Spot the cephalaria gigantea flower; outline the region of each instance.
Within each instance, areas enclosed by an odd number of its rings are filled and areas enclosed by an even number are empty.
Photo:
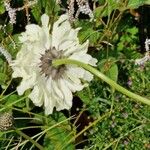
[[[31,89],[31,94],[30,92],[29,97],[33,102],[37,106],[44,106],[45,114],[52,114],[54,107],[58,111],[65,109],[70,109],[72,105],[73,94],[72,93],[83,89],[85,85],[82,81],[91,81],[93,77],[91,73],[75,65],[61,65],[55,68],[52,64],[52,61],[55,59],[67,58],[76,60],[95,66],[97,61],[96,59],[91,57],[87,52],[88,48],[88,41],[80,45],[77,35],[80,28],[73,29],[70,24],[68,15],[65,14],[60,16],[60,17],[53,25],[51,35],[50,33],[49,18],[45,13],[41,18],[42,26],[31,24],[26,26],[26,31],[21,34],[20,40],[22,44],[21,50],[18,53],[15,60],[13,60],[11,64],[13,71],[12,77],[14,78],[21,77],[22,79],[20,84],[17,88],[18,95],[22,95],[27,89]]]

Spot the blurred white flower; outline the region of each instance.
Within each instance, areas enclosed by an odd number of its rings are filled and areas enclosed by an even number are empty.
[[[0,44],[0,53],[3,54],[3,55],[6,59],[9,64],[10,64],[12,60],[12,56],[11,55],[7,50],[2,47],[1,46]]]
[[[139,59],[136,59],[135,62],[136,65],[143,65],[148,61],[150,60],[150,50],[149,52],[150,39],[146,39],[145,42],[145,48],[146,52],[143,58]]]
[[[12,24],[15,24],[16,22],[16,9],[15,8],[11,8],[10,3],[9,1],[4,1],[4,5],[6,9],[8,12],[9,18],[10,16],[10,21],[8,21]]]
[[[143,65],[148,61],[150,60],[150,55],[149,51],[147,52],[146,52],[144,57],[139,59],[136,59],[135,61],[135,65]]]
[[[150,39],[146,39],[145,42],[145,47],[146,51],[149,51]]]
[[[85,85],[81,81],[81,79],[85,81],[92,81],[93,75],[87,71],[75,65],[62,65],[56,68],[57,67],[52,66],[52,61],[55,59],[65,58],[77,60],[93,66],[95,66],[97,61],[96,59],[91,57],[87,52],[88,46],[88,41],[81,45],[79,42],[77,35],[80,28],[72,29],[70,24],[68,15],[64,15],[60,16],[59,20],[55,22],[53,26],[52,32],[53,33],[49,34],[50,25],[49,27],[49,17],[45,14],[41,16],[42,28],[38,25],[32,24],[26,26],[26,30],[19,39],[22,43],[22,48],[18,53],[15,59],[11,64],[13,71],[12,78],[22,77],[21,84],[17,88],[18,94],[21,95],[28,89],[32,90],[29,97],[33,102],[36,106],[40,106],[44,105],[46,115],[47,114],[52,114],[54,106],[58,112],[59,111],[65,109],[70,109],[72,105],[72,99],[73,97],[72,92],[79,91],[83,89]]]

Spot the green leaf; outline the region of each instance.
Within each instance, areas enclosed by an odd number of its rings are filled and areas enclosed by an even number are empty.
[[[100,17],[107,16],[107,12],[105,11],[103,10],[105,10],[105,6],[101,6],[97,7],[94,11],[95,16],[98,20]]]
[[[132,28],[128,28],[126,31],[131,34],[134,35],[138,33],[138,28],[134,27]]]
[[[63,146],[65,150],[74,150],[75,148],[73,144],[72,143],[68,143],[69,140],[73,137],[73,133],[71,133],[71,128],[68,121],[67,121],[65,116],[61,113],[55,113],[57,114],[53,114],[53,116],[53,117],[52,117],[50,117],[48,123],[49,121],[48,126],[52,126],[57,124],[58,122],[59,124],[59,126],[55,126],[55,127],[51,129],[46,132],[46,135],[44,139],[44,146],[45,150],[48,150],[61,149]],[[54,116],[55,117],[55,119],[53,118]],[[61,122],[63,123],[60,123]]]
[[[4,3],[3,1],[0,1],[0,14],[3,14],[5,12]]]
[[[113,64],[110,68],[108,72],[107,73],[108,78],[109,77],[116,82],[117,82],[118,78],[118,66],[115,64]]]
[[[7,106],[14,103],[14,102],[19,100],[20,98],[21,97],[15,94],[13,94],[9,96],[6,98],[6,101],[5,106]],[[23,100],[19,102],[14,105],[21,108],[25,107],[25,100]]]
[[[138,7],[143,5],[145,1],[146,0],[129,0],[128,5],[127,7],[131,9],[133,9],[138,8]]]
[[[103,59],[99,62],[98,67],[102,73],[103,73],[116,82],[117,82],[118,78],[118,67],[115,63],[115,59],[114,58],[110,58],[108,59]]]
[[[58,5],[56,5],[56,1],[54,0],[38,0],[37,4],[33,7],[31,11],[35,19],[39,24],[41,16],[41,15],[45,13],[50,17],[50,22],[53,21],[54,21],[55,15],[59,12],[60,8],[60,6]]]
[[[5,83],[8,78],[8,76],[4,73],[0,73],[0,85],[6,84]]]
[[[38,0],[37,4],[33,7],[31,11],[34,17],[37,22],[40,22],[41,14],[41,8],[42,8],[40,0]]]
[[[145,0],[144,4],[149,5],[150,5],[150,0]]]
[[[86,87],[85,89],[78,92],[77,91],[77,95],[84,103],[88,104],[90,101],[90,96],[87,90],[86,91]]]

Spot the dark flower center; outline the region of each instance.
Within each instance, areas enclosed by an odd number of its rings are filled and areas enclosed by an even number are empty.
[[[52,61],[55,59],[61,59],[63,56],[63,51],[58,51],[54,48],[48,50],[47,51],[46,49],[45,54],[41,55],[40,61],[41,60],[40,64],[41,72],[43,75],[44,73],[46,77],[52,76],[52,79],[57,79],[61,78],[62,75],[66,69],[65,65],[61,65],[57,67],[52,66]]]

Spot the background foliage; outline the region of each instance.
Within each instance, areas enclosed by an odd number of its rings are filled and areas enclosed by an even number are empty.
[[[42,108],[35,107],[27,97],[29,90],[22,96],[17,96],[16,88],[20,81],[20,79],[11,79],[12,71],[2,53],[0,56],[0,89],[1,93],[0,98],[0,111],[2,116],[6,112],[12,113],[14,118],[14,128],[7,131],[0,131],[0,150],[9,149],[17,149],[21,150],[30,149],[37,149],[35,145],[29,137],[33,138],[35,142],[40,144],[46,150],[56,149],[57,150],[71,150],[79,148],[88,150],[107,149],[119,150],[123,149],[134,150],[145,150],[150,149],[150,107],[136,102],[130,101],[130,99],[119,93],[102,81],[101,81],[96,78],[91,82],[89,86],[82,91],[75,93],[73,102],[75,103],[70,111],[55,112],[50,116],[45,116]],[[143,45],[139,39],[140,33],[140,24],[145,22],[136,21],[133,13],[132,12],[133,9],[140,13],[140,8],[149,7],[150,1],[148,0],[122,0],[118,1],[110,0],[94,0],[89,2],[94,14],[94,20],[92,21],[84,14],[79,15],[79,17],[76,21],[72,23],[72,27],[82,27],[79,33],[80,42],[82,43],[89,39],[90,43],[89,48],[89,53],[98,59],[97,67],[100,71],[119,84],[138,94],[150,98],[150,62],[148,62],[143,66],[136,66],[134,62],[136,58],[140,58],[142,57],[140,45]],[[9,51],[14,59],[21,46],[18,39],[21,32],[25,31],[25,26],[29,23],[26,14],[30,13],[30,22],[33,23],[40,24],[40,18],[43,13],[46,13],[50,16],[51,24],[62,14],[66,12],[67,6],[67,0],[62,0],[61,4],[56,4],[55,0],[38,0],[36,4],[32,6],[17,12],[16,24],[9,24],[9,17],[4,5],[4,1],[0,0],[0,45]],[[12,0],[10,3],[13,8],[17,8],[25,6],[28,1],[18,0]],[[26,136],[21,136],[17,131],[22,131]],[[3,124],[0,119],[0,126],[3,126]]]

